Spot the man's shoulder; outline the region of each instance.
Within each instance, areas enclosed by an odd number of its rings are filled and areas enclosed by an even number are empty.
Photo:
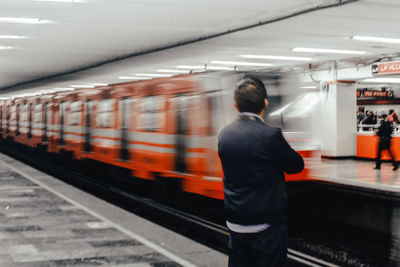
[[[220,136],[225,133],[235,133],[239,134],[243,132],[250,132],[268,136],[272,136],[282,131],[281,130],[281,129],[276,127],[272,127],[260,122],[246,121],[237,120],[225,126],[220,130],[219,135]]]

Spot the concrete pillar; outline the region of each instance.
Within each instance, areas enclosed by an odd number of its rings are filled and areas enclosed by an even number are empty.
[[[320,130],[322,154],[323,156],[334,157],[342,157],[355,156],[356,115],[356,84],[352,82],[344,82],[334,81],[336,82],[321,83],[321,97]]]

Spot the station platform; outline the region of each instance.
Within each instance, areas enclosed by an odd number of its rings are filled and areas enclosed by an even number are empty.
[[[86,193],[3,154],[0,155],[0,267],[19,266],[125,266],[137,267],[158,266],[227,266],[228,256],[216,251],[153,223]]]
[[[323,159],[319,162],[314,162],[311,167],[312,171],[311,174],[311,178],[321,181],[344,185],[381,192],[386,192],[395,195],[400,195],[400,181],[399,177],[400,173],[400,169],[393,171],[390,163],[383,162],[380,170],[373,169],[375,165],[375,161],[355,160],[352,159],[344,160]]]

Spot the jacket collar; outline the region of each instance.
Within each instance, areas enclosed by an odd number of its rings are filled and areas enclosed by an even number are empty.
[[[254,113],[248,112],[240,112],[238,115],[238,120],[249,120],[261,122],[261,123],[265,123],[265,122],[262,117]]]

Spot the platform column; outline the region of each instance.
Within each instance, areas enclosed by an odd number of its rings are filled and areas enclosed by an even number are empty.
[[[332,81],[330,82],[321,82],[320,86],[321,96],[320,130],[321,142],[322,156],[333,157],[346,157],[355,156],[355,138],[357,126],[356,117],[356,83],[352,81]]]

